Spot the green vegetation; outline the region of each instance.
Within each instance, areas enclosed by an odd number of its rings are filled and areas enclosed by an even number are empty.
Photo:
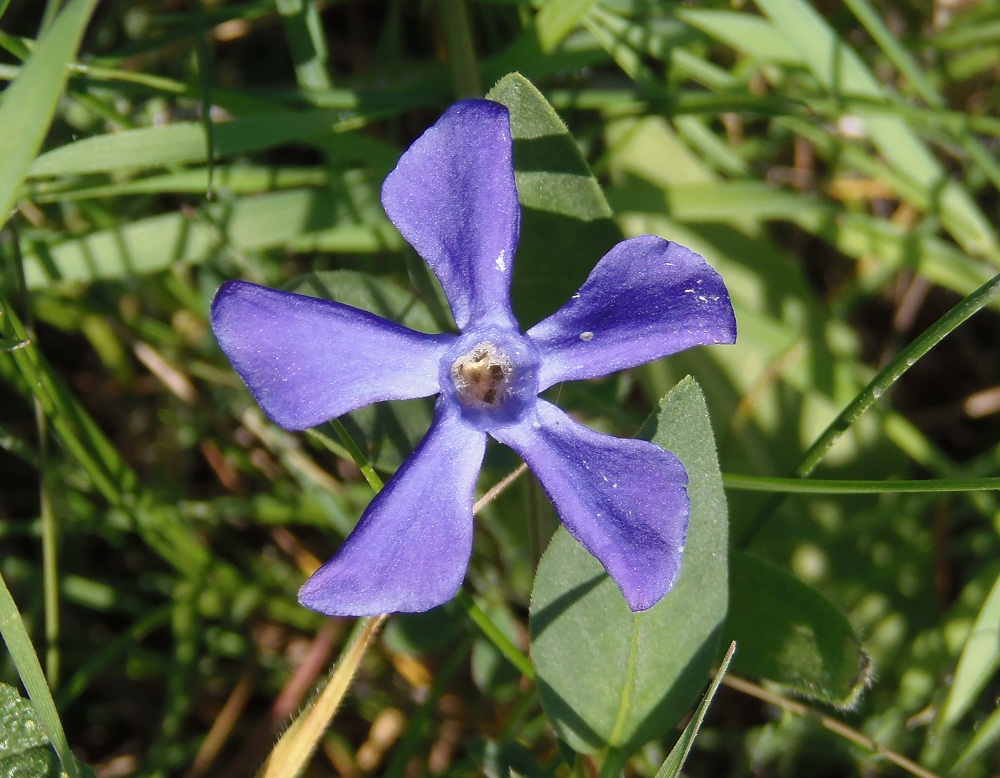
[[[0,195],[7,217],[0,240],[0,627],[0,775],[254,776],[283,732],[330,675],[312,724],[301,717],[267,768],[282,776],[301,758],[312,776],[669,776],[898,776],[991,776],[1000,772],[1000,501],[1000,232],[1000,3],[606,0],[193,0],[189,3],[0,0]],[[529,474],[498,485],[520,464],[512,451],[491,444],[481,478],[473,561],[460,597],[431,613],[357,621],[324,618],[296,604],[297,587],[340,544],[377,490],[419,442],[431,418],[427,402],[385,403],[300,435],[269,423],[217,347],[208,325],[208,305],[221,282],[234,277],[342,300],[428,332],[452,327],[437,281],[388,221],[378,200],[382,180],[411,141],[458,98],[487,94],[511,107],[523,225],[514,281],[515,310],[526,327],[562,304],[621,235],[658,234],[701,252],[727,281],[738,319],[737,345],[695,349],[610,378],[556,387],[560,405],[599,431],[650,439],[675,451],[688,466],[700,507],[688,550],[690,571],[660,608],[635,617],[596,565],[561,529],[544,494]],[[722,681],[707,713],[700,698],[714,678]]]

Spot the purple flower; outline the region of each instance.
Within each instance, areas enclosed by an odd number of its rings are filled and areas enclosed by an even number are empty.
[[[302,604],[332,616],[424,611],[450,600],[461,586],[471,553],[473,497],[488,435],[516,450],[537,476],[565,526],[604,566],[634,612],[652,607],[671,589],[679,572],[689,514],[686,471],[675,455],[643,440],[610,438],[577,423],[537,394],[562,381],[599,377],[698,345],[735,342],[735,316],[723,281],[698,253],[653,235],[629,239],[612,248],[563,308],[522,334],[510,307],[509,292],[520,218],[513,168],[509,113],[503,105],[482,99],[457,102],[408,149],[383,184],[382,201],[389,218],[429,265],[442,284],[460,334],[423,334],[350,306],[235,281],[222,285],[212,305],[212,325],[219,343],[266,413],[284,429],[302,430],[376,401],[438,396],[432,425],[419,446],[372,502],[337,554],[313,575],[300,590]]]

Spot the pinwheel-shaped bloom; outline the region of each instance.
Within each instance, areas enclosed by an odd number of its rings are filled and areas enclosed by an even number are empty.
[[[610,438],[577,423],[537,394],[562,381],[599,377],[701,344],[733,343],[736,322],[724,282],[699,254],[652,235],[627,240],[612,248],[563,308],[522,334],[510,307],[509,292],[520,218],[513,168],[509,113],[503,105],[484,99],[457,102],[411,146],[385,181],[381,198],[388,216],[440,279],[460,334],[423,334],[350,306],[232,280],[221,287],[212,305],[212,325],[219,343],[266,413],[284,429],[301,430],[377,401],[438,395],[432,425],[419,446],[372,502],[342,547],[300,590],[302,604],[332,616],[424,611],[452,599],[464,577],[472,548],[472,502],[488,435],[514,449],[533,470],[570,533],[601,562],[634,611],[650,608],[670,590],[679,572],[689,514],[686,471],[675,455],[643,440]]]

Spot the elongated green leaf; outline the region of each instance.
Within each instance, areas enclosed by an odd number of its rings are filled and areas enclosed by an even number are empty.
[[[749,13],[689,8],[681,8],[674,13],[677,18],[736,49],[746,52],[752,56],[786,65],[798,65],[802,63],[802,57],[794,46],[767,20]]]
[[[677,185],[660,188],[636,178],[609,191],[608,195],[616,213],[631,212],[649,212],[667,215],[682,221],[731,221],[736,213],[745,218],[804,218],[815,213],[830,214],[830,206],[814,198],[805,197],[800,194],[782,190],[764,183],[754,181],[697,183]]]
[[[28,704],[10,687],[0,684],[0,769],[7,768],[4,774],[30,776],[57,775],[60,761],[71,778],[76,778],[79,774],[40,664],[15,603],[1,575],[0,577],[0,633],[32,702]],[[37,773],[30,770],[31,766],[38,767]]]
[[[949,773],[949,775],[962,775],[967,767],[971,766],[975,761],[990,751],[995,751],[1000,740],[1000,709],[993,711],[984,723],[977,728],[974,736]]]
[[[359,185],[355,192],[358,198],[350,202],[326,189],[291,190],[210,205],[195,220],[183,213],[171,213],[140,220],[115,229],[102,230],[78,239],[26,253],[24,258],[26,283],[29,289],[40,288],[58,281],[87,281],[140,275],[165,269],[174,263],[195,263],[203,261],[225,244],[248,250],[261,250],[280,246],[303,250],[353,251],[368,252],[401,248],[401,238],[382,213],[374,210],[374,192]],[[357,212],[367,200],[371,208],[365,213]],[[3,285],[10,285],[11,279],[3,278]]]
[[[25,195],[36,202],[66,201],[73,199],[120,196],[162,192],[204,194],[209,188],[209,176],[207,166],[174,172],[154,174],[126,181],[104,184],[79,186],[75,181],[68,182],[70,186],[60,186],[61,182],[35,182],[26,188]],[[212,178],[215,189],[234,194],[260,193],[283,189],[306,187],[323,187],[333,184],[331,172],[323,168],[276,167],[236,164],[213,167]]]
[[[327,52],[322,22],[315,4],[312,0],[276,0],[276,5],[281,16],[295,67],[296,79],[303,89],[318,90],[330,90],[332,86],[327,64]]]
[[[30,167],[29,176],[67,175],[165,167],[169,165],[202,161],[206,158],[205,126],[199,122],[179,122],[174,124],[130,130],[91,137],[56,148],[38,157]],[[344,112],[332,110],[285,112],[247,116],[214,125],[214,150],[216,158],[264,149],[321,134],[333,132],[344,123]],[[352,146],[364,147],[365,140],[344,132],[337,137],[348,153]]]
[[[747,553],[733,550],[730,559],[731,605],[724,632],[726,639],[738,641],[740,648],[733,665],[735,672],[777,683],[797,695],[820,700],[841,707],[851,707],[871,680],[870,662],[855,631],[845,616],[822,595],[779,567]]]
[[[656,774],[655,778],[678,778],[711,703],[729,667],[738,645],[732,641],[709,688],[691,719],[660,769]]]
[[[836,205],[800,194],[779,190],[764,183],[749,181],[672,184],[658,185],[635,177],[629,177],[607,193],[616,213],[662,215],[684,222],[709,222],[729,224],[736,212],[743,218],[770,220],[789,220],[830,243],[849,256],[866,259],[876,258],[890,267],[915,269],[932,281],[963,295],[970,293],[989,277],[989,267],[943,240],[927,235],[917,235],[888,221],[850,212]]]
[[[526,328],[562,306],[579,287],[597,262],[622,236],[601,190],[562,121],[538,90],[518,73],[503,78],[488,94],[489,98],[505,104],[511,112],[515,173],[521,207],[521,233],[512,285],[513,307],[522,326]]]
[[[0,217],[5,223],[7,214],[15,201],[16,193],[46,134],[68,74],[67,66],[75,56],[86,25],[97,0],[71,0],[62,11],[48,32],[42,36],[29,59],[14,82],[4,91],[0,105],[0,191]]]
[[[941,730],[953,727],[970,708],[1000,666],[1000,576],[998,576],[977,616],[971,632],[962,650],[952,683],[940,713],[938,726]]]
[[[543,5],[536,18],[536,29],[539,42],[543,51],[548,52],[558,46],[574,29],[594,4],[596,0],[551,0]]]
[[[866,118],[866,126],[873,143],[894,168],[918,184],[925,192],[933,193],[932,210],[939,211],[942,221],[960,244],[973,253],[986,253],[996,249],[996,240],[991,226],[967,191],[953,180],[902,119],[881,115]],[[880,84],[855,51],[839,38],[822,17],[805,0],[757,0],[757,4],[790,44],[796,47],[814,75],[831,93],[867,97],[879,100],[888,99]]]
[[[609,747],[626,752],[669,729],[684,715],[701,690],[712,662],[728,599],[727,572],[727,511],[707,409],[698,383],[688,377],[664,399],[644,429],[656,443],[674,452],[684,463],[690,477],[691,517],[681,575],[673,590],[654,609],[632,614],[617,588],[598,563],[563,528],[557,531],[538,568],[530,609],[531,650],[543,706],[560,736],[579,752]]]

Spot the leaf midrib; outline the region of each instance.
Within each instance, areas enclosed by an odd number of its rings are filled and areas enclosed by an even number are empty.
[[[641,615],[637,614],[633,622],[633,628],[630,643],[627,671],[621,694],[617,716],[608,741],[610,745],[619,745],[620,737],[630,708],[631,696],[635,683],[638,659],[638,649],[641,619]]]

